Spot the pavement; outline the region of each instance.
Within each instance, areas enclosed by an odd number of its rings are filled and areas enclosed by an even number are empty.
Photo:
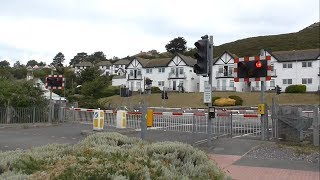
[[[320,180],[319,167],[319,162],[317,163],[286,159],[255,159],[248,155],[253,151],[253,150],[263,145],[271,145],[274,143],[272,142],[248,139],[230,138],[222,138],[214,139],[212,143],[212,147],[208,148],[207,144],[204,140],[207,134],[195,133],[194,134],[186,133],[165,131],[149,130],[146,135],[146,140],[151,142],[160,141],[177,141],[190,144],[197,148],[205,151],[209,154],[209,158],[214,162],[233,179],[240,180],[244,179],[248,180],[253,179],[266,180],[264,179],[281,180],[289,179],[304,180]],[[5,151],[19,149],[27,149],[31,147],[45,145],[51,143],[65,143],[74,144],[85,138],[84,134],[88,134],[92,133],[92,125],[80,124],[65,124],[61,125],[17,128],[0,128],[0,151]],[[140,137],[141,135],[139,131],[124,129],[108,128],[103,131],[112,132],[119,132],[122,134],[133,137]]]

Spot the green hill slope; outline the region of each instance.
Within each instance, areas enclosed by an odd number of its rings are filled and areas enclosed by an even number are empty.
[[[261,49],[265,49],[273,51],[297,50],[320,48],[320,22],[314,24],[298,32],[294,33],[282,34],[278,35],[262,36],[247,38],[224,44],[215,47],[214,51],[215,57],[220,55],[226,50],[240,57],[258,55],[260,50]]]

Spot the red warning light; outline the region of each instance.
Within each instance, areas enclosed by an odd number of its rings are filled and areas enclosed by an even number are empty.
[[[262,63],[259,61],[258,60],[255,64],[255,65],[257,68],[261,68],[262,67]]]

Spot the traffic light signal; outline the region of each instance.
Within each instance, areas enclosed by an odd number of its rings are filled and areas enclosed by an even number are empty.
[[[57,77],[51,76],[46,77],[46,87],[50,87],[52,89],[62,89],[64,87],[63,76],[59,76],[59,74]]]
[[[209,48],[209,41],[208,36],[205,36],[201,38],[203,39],[197,41],[194,45],[195,45],[197,49],[197,53],[194,54],[195,59],[196,57],[197,62],[194,66],[194,72],[199,75],[207,76],[208,75],[209,67],[208,68],[209,56],[210,51]]]
[[[153,80],[152,80],[148,78],[146,78],[145,83],[147,85],[151,85]]]
[[[281,89],[283,89],[277,85],[275,88],[276,92],[276,94],[280,94],[281,93]]]
[[[252,78],[267,77],[267,71],[268,69],[267,64],[267,60],[255,60],[253,61],[242,61],[238,62],[238,74],[237,72],[238,78]]]

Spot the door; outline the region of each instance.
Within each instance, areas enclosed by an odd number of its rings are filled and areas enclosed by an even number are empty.
[[[226,89],[226,80],[222,80],[222,90],[225,91]]]
[[[173,81],[173,89],[175,92],[176,88],[176,81]]]

